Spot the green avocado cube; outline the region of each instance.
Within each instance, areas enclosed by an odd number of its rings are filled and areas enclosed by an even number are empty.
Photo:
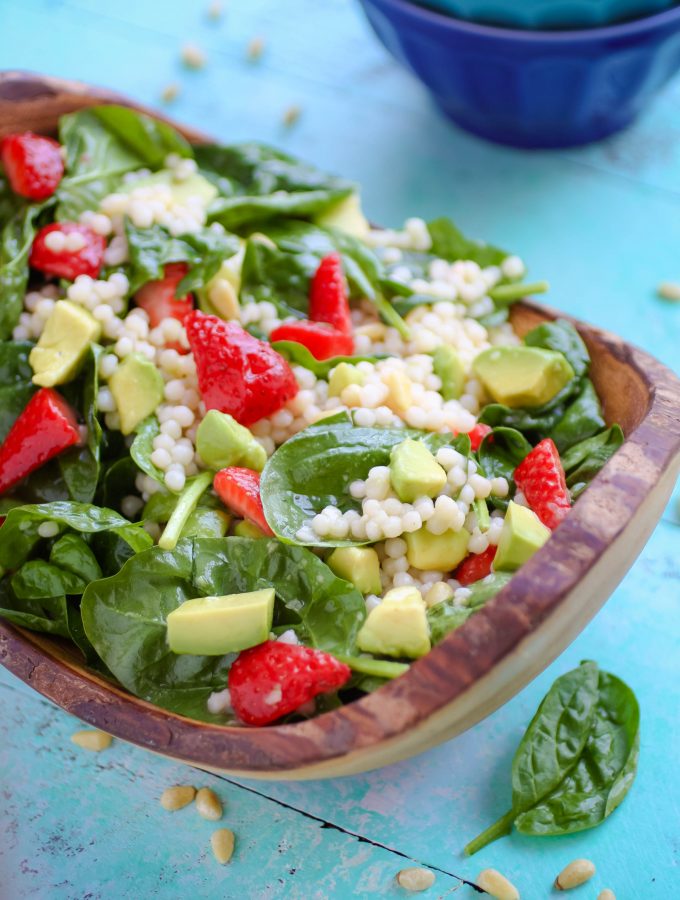
[[[402,502],[412,502],[423,496],[434,498],[440,493],[446,483],[447,477],[445,470],[439,465],[433,455],[421,441],[406,439],[392,449],[389,467],[392,486]]]
[[[360,591],[364,594],[380,594],[382,590],[380,571],[380,561],[377,553],[373,548],[365,547],[339,547],[332,552],[326,561],[328,565],[337,576],[350,582]]]
[[[512,408],[541,406],[553,399],[574,377],[575,373],[563,353],[541,348],[519,345],[491,347],[475,357],[472,367],[473,373],[479,378],[490,397],[496,402]]]
[[[448,572],[456,567],[466,556],[470,535],[465,529],[458,531],[449,530],[439,535],[432,534],[424,527],[415,532],[407,533],[403,536],[407,545],[407,559],[410,565],[421,570]]]
[[[499,540],[497,551],[494,561],[494,569],[498,571],[516,571],[550,538],[551,532],[539,519],[533,511],[510,500]]]
[[[258,471],[262,470],[267,460],[266,452],[253,436],[249,429],[241,425],[229,414],[213,409],[208,411],[198,427],[196,437],[196,445],[198,453],[206,466],[217,471],[226,467],[235,465],[242,466]]]
[[[272,587],[263,590],[220,596],[208,596],[185,601],[167,615],[167,640],[171,651],[180,654],[215,656],[240,651],[264,642],[268,639],[272,627],[275,592]]]
[[[247,520],[243,520],[234,525],[234,536],[252,539],[262,539],[270,537],[262,531],[257,525]]]
[[[441,393],[444,400],[458,399],[463,394],[465,383],[465,369],[459,354],[452,346],[444,344],[436,348],[433,354],[433,371],[442,381]]]
[[[109,380],[109,387],[116,403],[121,425],[121,432],[125,435],[131,434],[140,423],[154,412],[164,397],[164,383],[161,373],[152,362],[140,354],[134,353],[126,357],[118,366]]]
[[[331,371],[328,383],[328,397],[340,396],[345,388],[352,384],[363,385],[365,381],[363,373],[355,366],[345,362],[341,362]]]
[[[224,537],[227,532],[231,519],[228,513],[218,509],[199,507],[190,514],[180,534],[181,538],[193,537],[202,538]]]
[[[418,658],[428,653],[431,648],[430,632],[425,605],[419,590],[414,587],[402,587],[388,591],[380,604],[371,610],[357,636],[357,645],[361,651],[383,656]]]
[[[77,375],[92,342],[96,342],[101,334],[101,327],[91,314],[77,304],[65,300],[61,300],[56,303],[52,312],[46,322],[42,333],[36,345],[30,352],[29,361],[34,373],[32,381],[42,387],[51,387],[69,382]]]

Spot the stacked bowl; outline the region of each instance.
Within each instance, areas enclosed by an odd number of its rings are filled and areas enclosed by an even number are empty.
[[[443,111],[463,128],[487,139],[520,147],[544,148],[578,145],[603,138],[627,126],[680,67],[680,6],[676,0],[416,0],[360,0],[372,27],[389,52],[422,81]]]

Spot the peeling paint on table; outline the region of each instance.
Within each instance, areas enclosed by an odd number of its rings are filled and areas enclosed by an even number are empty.
[[[86,752],[69,741],[80,725],[4,672],[0,676],[0,900],[174,897],[263,898],[405,897],[393,879],[406,865],[425,864],[436,870],[436,885],[420,897],[477,896],[453,876],[473,877],[489,864],[505,872],[521,889],[523,900],[550,898],[556,872],[577,855],[594,859],[598,874],[575,897],[592,898],[609,886],[620,900],[673,900],[680,895],[680,717],[680,655],[677,650],[680,601],[680,515],[672,503],[641,557],[602,612],[558,660],[508,705],[458,739],[409,761],[370,774],[324,782],[276,784],[221,778],[174,764],[117,741],[99,755]],[[110,86],[157,107],[163,87],[176,80],[182,91],[167,113],[225,139],[264,139],[363,182],[367,214],[376,221],[395,226],[408,215],[452,215],[467,232],[511,248],[530,263],[532,276],[551,279],[550,304],[620,333],[679,370],[680,307],[654,298],[657,282],[680,278],[680,82],[677,78],[631,130],[600,145],[557,152],[527,153],[490,146],[457,130],[434,112],[421,88],[388,59],[349,0],[230,0],[220,22],[209,21],[201,4],[168,0],[125,0],[105,6],[95,0],[0,2],[1,66],[36,70]],[[642,705],[642,746],[639,778],[623,806],[599,829],[565,838],[535,839],[512,834],[469,861],[460,856],[463,843],[504,812],[509,802],[509,766],[516,744],[551,680],[587,656],[619,674],[635,688]],[[208,845],[213,827],[191,808],[167,814],[157,801],[164,788],[177,782],[212,786],[226,803],[222,826],[234,829],[238,846],[229,866],[218,867]],[[183,42],[192,40],[207,52],[205,70],[183,71],[178,58]],[[256,35],[266,42],[261,61],[247,61],[247,44]],[[301,106],[300,121],[286,129],[282,118],[290,105]]]

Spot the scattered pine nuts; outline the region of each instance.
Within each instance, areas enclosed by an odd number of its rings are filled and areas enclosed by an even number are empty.
[[[71,736],[71,741],[75,744],[80,747],[94,752],[98,752],[108,748],[112,741],[111,735],[99,730],[82,730],[75,733]]]
[[[194,69],[200,69],[204,67],[206,62],[206,57],[204,52],[195,44],[187,43],[182,47],[181,54],[181,59],[185,66]]]
[[[595,866],[590,860],[584,859],[576,859],[564,868],[555,879],[554,885],[557,890],[567,890],[579,886],[587,881],[594,875],[596,870]]]
[[[218,821],[222,816],[222,805],[218,797],[211,789],[204,787],[197,792],[195,799],[195,804],[199,813],[202,817],[211,821]]]
[[[223,5],[221,0],[212,0],[207,9],[207,17],[213,20],[218,20],[222,17],[223,11]]]
[[[247,59],[252,62],[255,62],[261,58],[265,47],[265,43],[263,38],[259,36],[255,36],[249,41],[246,52]]]
[[[164,790],[159,801],[166,811],[176,811],[186,806],[191,803],[196,795],[196,791],[194,787],[189,785],[176,785]]]
[[[434,884],[435,876],[431,870],[420,867],[411,867],[398,871],[396,879],[399,886],[410,892],[418,892],[426,890]]]
[[[617,900],[614,893],[611,889],[607,888],[601,891],[598,895],[597,900]]]
[[[517,889],[508,879],[495,869],[484,869],[478,876],[476,880],[477,886],[497,900],[520,900],[520,895]]]
[[[235,836],[231,829],[224,828],[215,831],[211,836],[211,846],[215,857],[218,863],[225,865],[231,858],[234,850]]]
[[[293,104],[286,109],[283,116],[283,123],[286,128],[291,127],[296,124],[300,117],[302,112],[300,105]]]
[[[658,296],[664,299],[672,301],[680,301],[680,282],[663,282],[658,285],[657,290]]]
[[[175,81],[166,85],[161,94],[161,100],[165,103],[170,103],[174,101],[179,94],[180,90],[179,86]]]

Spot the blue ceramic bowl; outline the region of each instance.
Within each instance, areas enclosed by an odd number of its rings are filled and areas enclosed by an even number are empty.
[[[371,25],[389,52],[423,82],[443,111],[461,127],[489,140],[520,147],[550,148],[576,145],[598,140],[627,126],[680,67],[680,6],[654,16],[605,28],[561,32],[500,29],[458,20],[402,0],[360,0]]]
[[[648,16],[673,6],[676,0],[415,0],[419,5],[431,7],[451,16],[476,22],[506,27],[540,29],[567,28],[571,29],[599,27],[643,16]]]

